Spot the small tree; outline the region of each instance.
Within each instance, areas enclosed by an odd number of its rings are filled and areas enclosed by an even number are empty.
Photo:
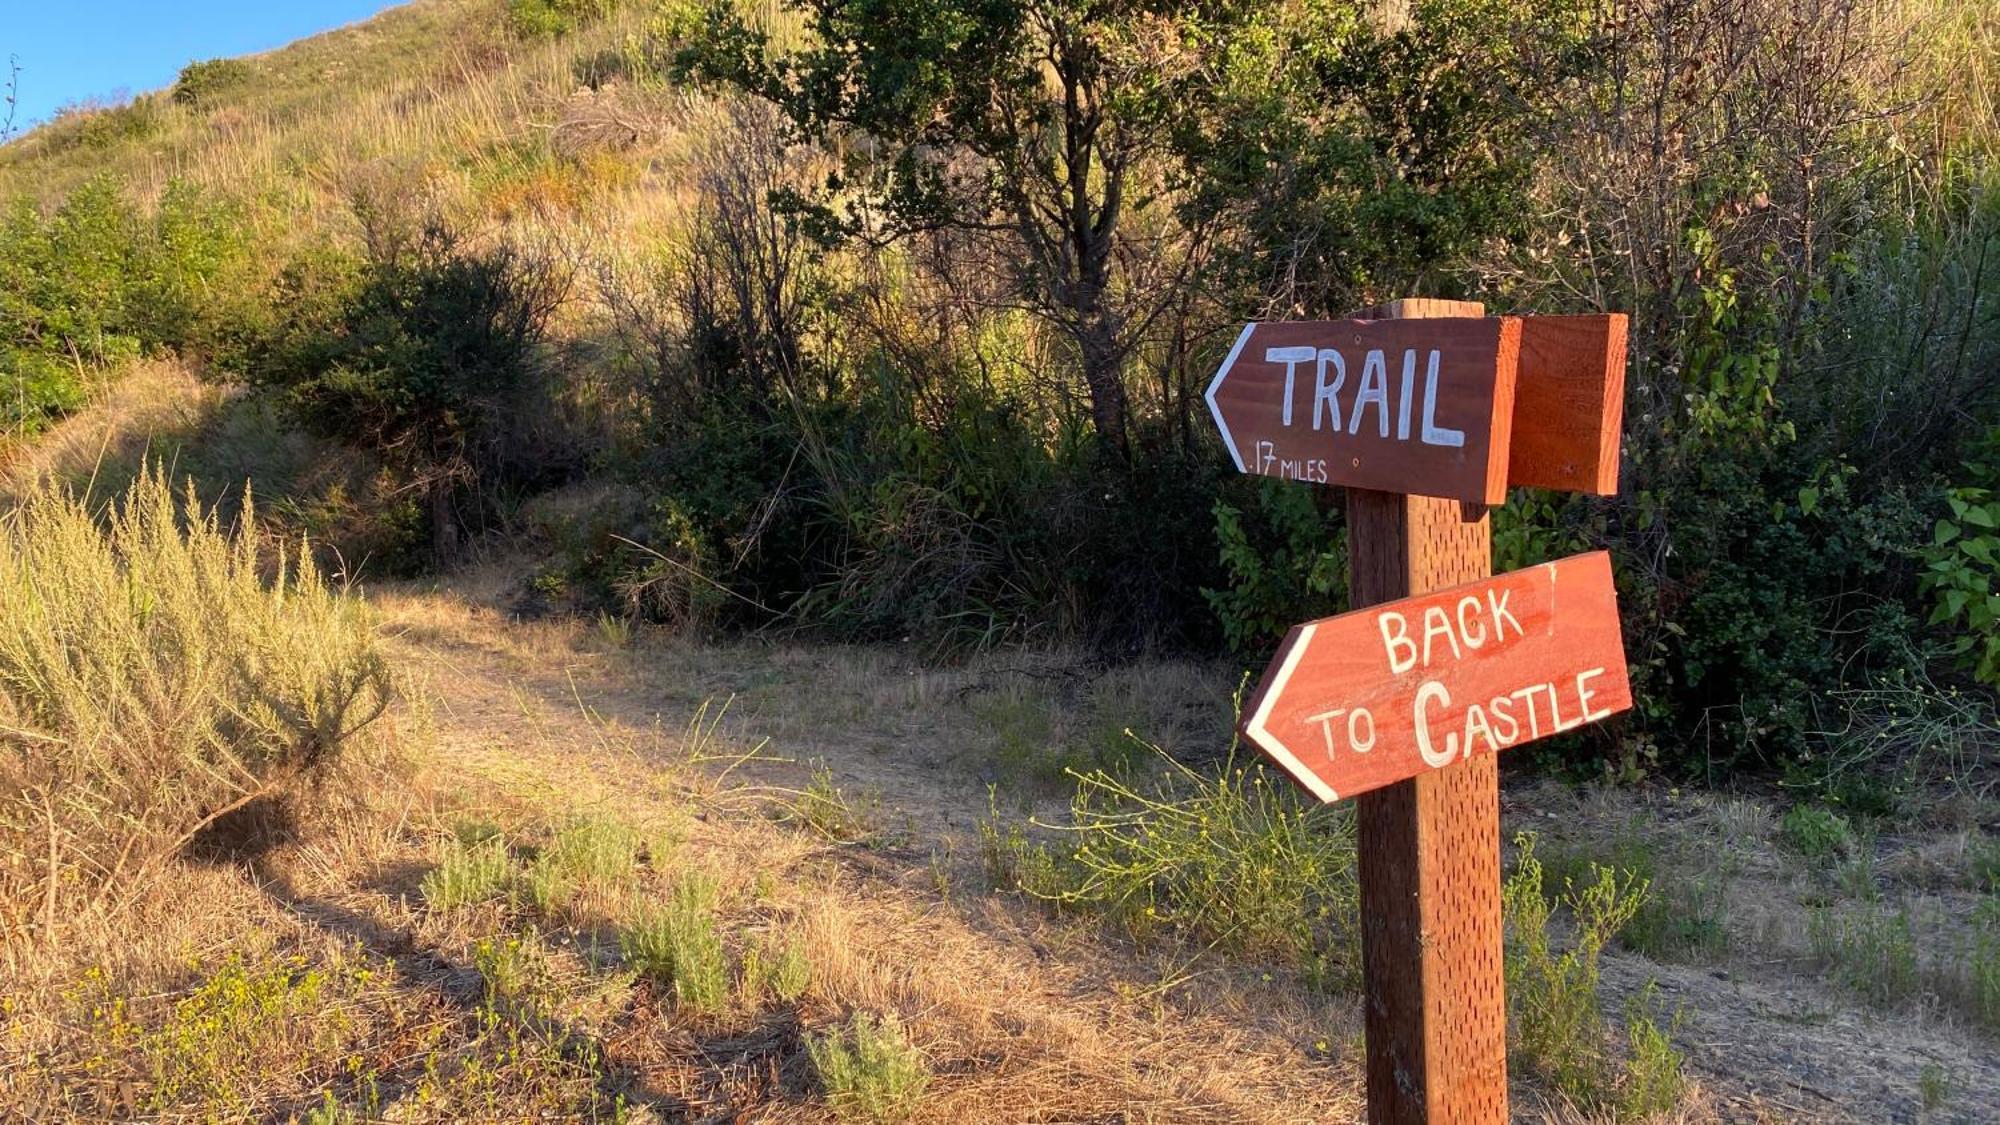
[[[567,299],[574,276],[553,262],[508,244],[476,248],[434,217],[408,230],[382,218],[369,233],[369,260],[355,271],[340,263],[288,270],[280,280],[280,304],[292,310],[285,324],[249,366],[253,379],[280,390],[291,410],[309,430],[378,451],[426,500],[434,555],[441,564],[456,556],[461,518],[457,502],[504,468],[507,442],[539,361],[538,351],[552,313]],[[363,206],[364,222],[376,213]]]
[[[1077,352],[1097,434],[1116,454],[1129,455],[1128,399],[1121,372],[1136,342],[1171,299],[1175,285],[1134,292],[1118,254],[1129,217],[1159,185],[1146,181],[1147,160],[1167,151],[1171,106],[1165,77],[1185,63],[1174,51],[1186,28],[1207,17],[1227,18],[1225,5],[1181,5],[1152,0],[1035,0],[997,4],[974,0],[823,0],[799,4],[812,35],[809,46],[783,54],[730,7],[718,7],[681,62],[686,70],[769,98],[802,137],[843,153],[843,167],[820,200],[788,199],[824,238],[856,238],[878,244],[922,232],[945,230],[1004,243],[1016,298],[1071,339]]]

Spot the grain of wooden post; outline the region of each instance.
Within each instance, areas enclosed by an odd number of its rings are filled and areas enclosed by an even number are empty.
[[[1369,1116],[1372,1125],[1499,1125],[1507,1120],[1497,756],[1485,755],[1357,798]],[[1359,608],[1491,575],[1489,522],[1484,508],[1454,501],[1350,488],[1348,506],[1352,602]],[[1365,315],[1384,317],[1481,316],[1480,304],[1419,299],[1394,302]]]

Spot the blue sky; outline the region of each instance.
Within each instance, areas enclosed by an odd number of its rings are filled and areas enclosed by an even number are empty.
[[[0,68],[11,54],[21,66],[18,127],[45,120],[59,105],[122,91],[138,92],[167,86],[188,61],[263,51],[314,33],[363,19],[395,4],[390,0],[0,0]]]

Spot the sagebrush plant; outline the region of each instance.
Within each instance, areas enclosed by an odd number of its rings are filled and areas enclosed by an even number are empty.
[[[632,880],[643,844],[640,833],[625,823],[604,813],[579,816],[556,830],[548,842],[522,872],[522,891],[531,904],[543,912],[558,909],[587,896],[602,902],[618,895]]]
[[[1011,866],[1018,888],[1063,905],[1106,913],[1139,938],[1164,929],[1246,956],[1272,957],[1301,967],[1322,983],[1336,983],[1352,965],[1358,903],[1352,821],[1345,813],[1300,800],[1290,782],[1256,762],[1244,763],[1232,753],[1213,773],[1187,766],[1151,745],[1146,746],[1165,771],[1149,783],[1099,770],[1072,773],[1076,786],[1067,823],[1043,826],[1071,836],[1074,844],[1054,854],[992,825],[984,830],[990,868]]]
[[[420,884],[420,890],[429,906],[440,909],[451,909],[480,904],[504,897],[516,876],[514,861],[504,840],[496,835],[467,840],[455,838],[447,842],[436,867],[425,874]]]
[[[191,494],[177,500],[162,472],[150,468],[99,515],[84,498],[50,485],[0,521],[0,916],[24,924],[32,907],[46,924],[114,906],[146,886],[148,874],[207,825],[258,798],[278,795],[331,769],[388,707],[394,688],[368,613],[358,599],[324,581],[308,549],[264,550],[248,494],[233,532]]]
[[[670,987],[680,1004],[696,1012],[719,1012],[726,1004],[730,990],[729,967],[716,913],[719,886],[711,876],[689,873],[678,880],[665,906],[645,906],[619,936],[623,956],[633,969]]]
[[[812,974],[811,961],[794,942],[767,941],[752,944],[745,952],[741,972],[741,989],[748,1004],[755,1006],[768,997],[782,1004],[791,1004],[800,999],[811,984]]]
[[[843,1120],[882,1123],[900,1122],[914,1113],[928,1085],[930,1075],[925,1055],[910,1042],[901,1022],[891,1013],[875,1018],[857,1010],[847,1028],[836,1028],[807,1040],[809,1057],[829,1104]]]

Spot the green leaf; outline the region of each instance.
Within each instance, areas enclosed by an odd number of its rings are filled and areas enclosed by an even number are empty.
[[[1996,518],[1992,508],[1985,506],[1976,506],[1968,505],[1961,516],[1965,521],[1976,526],[1988,529],[2000,528],[2000,518]]]
[[[1809,516],[1813,514],[1821,498],[1821,490],[1816,487],[1808,486],[1800,489],[1798,494],[1799,504],[1802,514]]]
[[[1934,526],[1934,545],[1939,546],[1946,545],[1961,534],[1959,527],[1948,521],[1940,519]]]

